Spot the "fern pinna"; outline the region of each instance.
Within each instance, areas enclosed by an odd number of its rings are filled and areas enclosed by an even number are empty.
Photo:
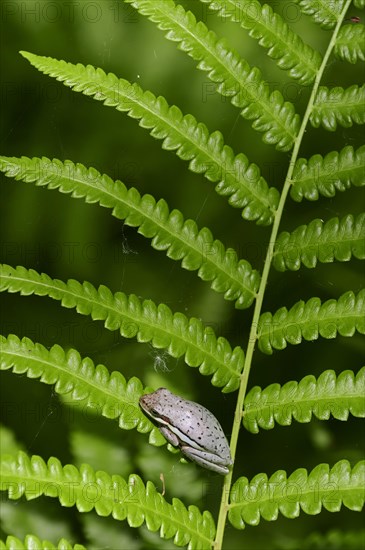
[[[193,178],[203,177],[219,197],[219,223],[207,228],[165,201],[80,162],[40,156],[0,156],[0,170],[10,179],[57,191],[110,210],[113,216],[148,239],[156,253],[161,252],[206,284],[203,317],[218,311],[214,324],[190,313],[189,299],[183,309],[124,289],[112,290],[102,280],[96,285],[80,277],[63,280],[25,261],[13,265],[10,247],[1,267],[1,291],[47,297],[114,332],[124,338],[153,346],[160,361],[141,375],[135,367],[139,356],[125,346],[117,366],[96,363],[76,347],[79,339],[51,342],[6,330],[1,339],[1,371],[10,390],[16,374],[33,380],[38,391],[47,384],[62,411],[69,411],[65,440],[70,453],[48,447],[41,457],[19,441],[12,407],[1,430],[1,486],[11,499],[4,503],[1,548],[25,548],[160,547],[160,537],[189,548],[284,548],[364,547],[364,532],[358,518],[364,504],[365,468],[358,439],[361,419],[365,416],[365,367],[360,364],[361,335],[365,334],[365,291],[359,265],[365,257],[365,213],[361,211],[361,188],[365,183],[365,150],[357,128],[365,122],[365,87],[356,81],[364,54],[363,0],[323,2],[303,0],[273,6],[250,0],[203,0],[180,3],[174,0],[117,0],[126,13],[143,22],[153,44],[161,30],[167,40],[167,51],[174,56],[170,41],[191,58],[222,99],[222,109],[235,111],[234,127],[241,129],[236,152],[220,130],[210,130],[203,120],[138,84],[99,69],[21,50],[21,55],[35,68],[67,86],[133,118],[169,151],[187,163]],[[163,385],[189,397],[202,398],[193,377],[222,390],[217,416],[224,421],[222,402],[231,409],[230,449],[235,465],[222,480],[220,508],[215,476],[191,464],[181,463],[172,446],[164,453],[165,438],[139,407],[139,398]],[[47,530],[29,513],[30,505],[10,506],[23,495],[27,501],[46,496],[76,510],[77,535],[63,523],[64,532]],[[290,518],[342,510],[334,530],[326,513],[322,522],[285,522]],[[253,238],[265,245],[262,257],[240,253]],[[248,53],[252,48],[262,62],[262,71],[238,51],[243,40]],[[237,247],[225,243],[224,224],[231,230],[241,227]],[[220,312],[231,317],[238,340],[219,324]],[[179,361],[172,372],[160,368],[161,352]],[[266,169],[265,155],[284,170],[279,178]],[[296,101],[286,98],[284,82],[297,89]],[[259,150],[262,164],[252,161],[251,139]],[[116,419],[124,437],[107,431]],[[83,416],[89,410],[94,427],[104,422],[102,429],[93,429]],[[199,482],[205,474],[206,492],[202,502]],[[146,255],[140,276],[147,274],[150,266]],[[106,263],[104,273],[115,270],[115,265]],[[269,530],[261,520],[276,521]],[[341,430],[339,421],[347,422],[347,433]],[[275,427],[276,441],[267,438]],[[277,370],[266,368],[265,357]],[[116,127],[120,121],[122,115],[115,113]],[[51,413],[43,413],[42,426]],[[241,531],[247,524],[257,529]],[[26,227],[27,219],[15,220]],[[138,545],[133,533],[138,529]]]

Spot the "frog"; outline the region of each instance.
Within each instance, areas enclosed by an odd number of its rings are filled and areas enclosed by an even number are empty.
[[[220,424],[214,415],[207,409],[198,403],[184,399],[165,388],[160,388],[152,393],[142,395],[139,400],[140,407],[157,425],[161,433],[172,446],[178,447],[184,456],[204,468],[223,475],[227,475],[233,463],[227,439]]]

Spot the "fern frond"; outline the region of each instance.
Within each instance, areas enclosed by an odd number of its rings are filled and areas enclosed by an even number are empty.
[[[345,191],[353,185],[359,187],[365,185],[365,145],[355,151],[352,146],[346,146],[340,152],[334,151],[329,153],[323,158],[321,155],[317,154],[308,159],[301,158],[296,162],[293,173],[292,179],[291,196],[293,200],[299,202],[304,198],[308,200],[318,200],[319,196],[332,197],[336,194],[336,191]]]
[[[193,12],[185,11],[181,4],[177,5],[171,0],[124,0],[130,3],[142,14],[157,24],[158,28],[166,32],[166,38],[179,43],[179,48],[199,63],[198,68],[208,73],[209,79],[218,84],[217,91],[223,95],[230,97],[233,104],[242,109],[241,114],[245,119],[253,120],[253,128],[260,132],[264,132],[263,141],[269,144],[275,145],[278,150],[287,151],[291,148],[298,132],[301,118],[296,113],[292,103],[284,101],[282,94],[278,91],[270,93],[268,83],[262,80],[260,71],[256,68],[251,68],[245,60],[241,58],[237,51],[228,45],[225,39],[221,39],[201,21],[197,22]]]
[[[356,296],[351,290],[343,294],[338,300],[332,299],[328,300],[322,304],[319,298],[313,297],[306,303],[302,300],[298,302],[288,311],[286,307],[282,307],[273,315],[267,311],[260,316],[258,331],[259,337],[258,342],[259,348],[263,353],[272,354],[274,349],[279,350],[285,349],[288,344],[296,345],[301,343],[303,339],[309,341],[317,340],[319,336],[328,339],[336,338],[338,332],[341,336],[351,337],[356,331],[365,335],[365,289],[362,289]]]
[[[365,61],[365,27],[361,24],[357,24],[355,25],[344,25],[340,30],[336,42],[334,52],[337,57],[344,61],[354,64],[358,61]]]
[[[331,29],[335,27],[344,5],[345,0],[293,0],[300,8],[301,12],[311,17],[315,23],[319,24],[323,29]]]
[[[273,266],[279,271],[291,270],[295,271],[301,268],[301,262],[308,268],[314,268],[318,261],[322,263],[329,263],[335,260],[343,262],[350,260],[352,256],[358,259],[365,259],[365,214],[361,213],[355,218],[351,215],[346,215],[340,220],[336,217],[329,220],[325,223],[319,219],[312,220],[309,224],[300,226],[291,233],[285,231],[280,234],[276,242],[273,258]]]
[[[249,35],[257,40],[259,44],[268,50],[267,55],[276,60],[277,65],[282,69],[286,70],[291,77],[303,85],[308,85],[314,81],[317,72],[321,64],[321,54],[303,42],[301,38],[294,32],[290,28],[279,14],[274,12],[268,4],[261,5],[257,0],[200,0],[208,4],[211,9],[218,12],[223,17],[229,18],[233,21],[240,23],[243,28],[249,31]]]
[[[29,378],[34,379],[39,378],[42,383],[55,386],[54,391],[61,395],[66,395],[74,401],[83,401],[85,407],[95,407],[96,402],[98,412],[103,416],[110,419],[118,419],[119,427],[126,430],[136,429],[141,433],[153,432],[150,437],[151,441],[159,440],[160,445],[165,441],[159,436],[159,432],[142,412],[139,406],[139,398],[145,391],[139,378],[133,377],[127,382],[124,376],[118,371],[110,373],[105,366],[100,364],[95,366],[92,360],[88,357],[82,359],[76,349],[70,349],[66,352],[61,346],[55,345],[49,350],[40,344],[25,337],[21,340],[16,335],[10,335],[6,338],[0,335],[0,370],[12,369],[15,374],[25,374]]]
[[[351,127],[353,123],[360,124],[365,124],[365,86],[353,85],[346,89],[340,87],[328,88],[324,86],[319,87],[310,117],[310,122],[317,129],[321,124],[327,131],[335,131],[338,125],[346,128]]]
[[[305,468],[296,469],[288,478],[285,470],[278,470],[270,478],[262,473],[255,476],[250,482],[246,477],[240,477],[232,487],[229,508],[229,519],[233,526],[239,529],[243,529],[246,523],[250,525],[258,525],[262,516],[265,521],[273,521],[277,519],[279,511],[284,517],[292,519],[298,517],[301,511],[310,515],[320,514],[323,506],[328,512],[338,512],[343,505],[347,508],[354,511],[361,511],[364,505],[365,493],[365,461],[360,461],[352,468],[348,460],[340,460],[330,469],[329,464],[318,464],[309,474]]]
[[[68,193],[75,198],[85,198],[87,203],[98,203],[104,207],[111,208],[113,217],[124,220],[126,224],[138,228],[138,232],[152,240],[151,245],[157,250],[165,250],[168,257],[175,260],[182,260],[182,267],[190,271],[197,270],[200,278],[205,281],[211,281],[211,289],[224,294],[225,299],[236,301],[236,308],[241,309],[249,307],[255,298],[260,282],[260,275],[247,261],[238,259],[235,251],[231,248],[226,249],[222,242],[214,238],[208,228],[199,229],[195,221],[191,219],[185,220],[179,210],[170,211],[166,202],[162,199],[157,202],[154,197],[148,194],[141,196],[137,189],[133,188],[128,189],[120,180],[114,181],[106,175],[102,175],[94,168],[87,169],[83,164],[75,164],[67,160],[63,162],[57,159],[17,157],[0,157],[0,169],[6,176],[52,189],[57,189],[62,193]]]
[[[1,458],[0,467],[2,482],[1,490],[8,490],[9,498],[17,501],[24,495],[27,500],[38,498],[42,495],[59,499],[61,505],[67,507],[76,506],[77,510],[84,513],[93,510],[100,516],[110,516],[119,521],[127,520],[130,526],[138,527],[145,523],[148,530],[153,531],[159,530],[161,538],[169,539],[174,537],[174,544],[181,546],[189,545],[191,549],[210,549],[214,538],[215,526],[211,514],[205,510],[202,514],[196,506],[187,507],[175,497],[170,505],[149,481],[146,486],[138,475],[132,474],[127,481],[119,475],[110,475],[103,471],[94,471],[89,464],[83,464],[78,468],[71,464],[63,466],[57,458],[52,457],[45,463],[43,459],[36,455],[29,457],[21,451],[17,456],[6,455]]]
[[[184,116],[177,106],[170,106],[162,96],[157,97],[148,91],[144,92],[137,84],[131,84],[123,79],[119,79],[112,73],[106,75],[102,69],[96,69],[90,65],[74,64],[24,52],[20,52],[38,70],[55,78],[74,90],[82,93],[128,114],[132,118],[139,119],[140,126],[151,130],[150,134],[155,138],[163,140],[163,149],[175,150],[178,157],[189,162],[189,168],[194,172],[203,174],[210,181],[217,183],[215,188],[218,194],[229,197],[228,201],[231,206],[242,209],[242,216],[249,220],[256,220],[258,224],[271,224],[279,199],[279,194],[276,188],[269,188],[256,165],[248,163],[248,158],[244,154],[235,155],[232,149],[224,144],[222,135],[218,130],[210,134],[207,127],[189,114]]]
[[[245,399],[243,417],[243,425],[250,433],[258,433],[260,428],[267,430],[274,428],[276,422],[282,426],[290,426],[293,419],[301,423],[307,423],[311,421],[312,415],[321,420],[328,420],[331,416],[339,420],[347,420],[349,415],[361,418],[365,417],[365,367],[361,367],[355,378],[354,371],[346,370],[337,375],[334,370],[326,370],[317,379],[312,375],[305,376],[299,383],[295,381],[288,382],[282,386],[278,384],[272,384],[262,390],[259,386],[253,387],[247,395]]]
[[[11,535],[7,536],[6,541],[0,540],[0,550],[87,550],[84,546],[80,544],[73,545],[67,540],[63,538],[55,545],[51,542],[47,540],[42,540],[34,535],[29,534],[25,536],[24,541],[16,537]]]
[[[224,388],[222,392],[229,392],[237,389],[244,358],[243,349],[237,346],[233,351],[228,341],[222,337],[217,338],[211,327],[207,327],[197,318],[188,318],[181,312],[174,313],[164,304],[157,305],[151,300],[141,300],[135,295],[127,295],[121,292],[112,293],[106,286],[100,285],[98,289],[88,282],[82,284],[72,278],[66,282],[56,279],[52,279],[47,275],[19,266],[15,268],[5,265],[0,265],[0,291],[19,292],[23,295],[32,295],[47,296],[60,301],[63,306],[69,308],[76,308],[77,312],[83,315],[90,315],[93,320],[104,320],[104,326],[110,330],[119,330],[122,336],[128,338],[136,337],[139,342],[149,342],[157,349],[165,348],[170,355],[175,358],[183,356],[189,366],[199,367],[199,371],[205,375],[213,375],[211,384]]]

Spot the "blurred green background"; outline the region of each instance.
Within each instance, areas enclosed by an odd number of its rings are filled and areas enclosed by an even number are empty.
[[[208,226],[216,236],[261,270],[271,230],[243,220],[201,175],[194,174],[173,153],[161,150],[161,142],[153,139],[129,117],[75,92],[35,70],[18,52],[22,50],[99,67],[141,85],[204,122],[211,131],[220,130],[236,153],[242,152],[259,166],[268,182],[281,190],[290,156],[271,149],[226,99],[219,96],[205,74],[150,22],[120,0],[51,2],[26,0],[1,2],[2,121],[1,154],[11,156],[44,156],[83,163],[157,198],[165,198],[171,208],[178,208],[201,227]],[[1,177],[2,263],[21,265],[60,279],[75,278],[168,304],[172,310],[198,317],[236,345],[246,346],[253,309],[240,312],[196,276],[151,248],[148,241],[110,215],[110,211],[60,194]],[[39,382],[2,372],[2,421],[7,428],[4,447],[16,436],[15,446],[42,457],[57,456],[64,462],[89,462],[93,467],[124,475],[135,471],[158,485],[160,470],[166,473],[168,500],[174,495],[216,513],[221,479],[194,466],[179,466],[177,457],[148,446],[145,435],[121,432],[116,424],[92,415],[87,421]],[[229,436],[236,394],[223,395],[195,370],[147,345],[127,340],[47,298],[2,294],[2,334],[16,333],[48,346],[55,344],[74,349],[113,370],[120,370],[127,378],[134,375],[153,387],[164,385],[198,401],[216,413]],[[251,477],[260,472],[272,473],[278,469],[312,468],[321,461],[332,464],[343,457],[355,462],[363,456],[364,442],[358,418],[347,423],[331,420],[252,434],[241,432],[236,475]],[[105,548],[157,548],[163,543],[143,530],[130,530],[126,524],[99,519],[92,513],[81,516],[74,510],[61,509],[57,502],[4,503],[1,530],[22,536],[30,531],[54,541],[63,534],[78,542],[92,540],[91,548],[108,533]],[[293,346],[270,357],[256,352],[249,386],[291,381],[332,368],[339,372],[348,368],[357,372],[362,363],[360,336]],[[321,265],[314,270],[271,274],[263,309],[271,311],[317,295],[323,300],[363,287],[363,267],[354,259],[350,263]],[[344,509],[338,514],[327,513],[294,521],[281,517],[273,524],[262,521],[260,526],[238,533],[228,526],[226,548],[275,548],[316,530],[323,532],[333,527],[360,528],[360,516]],[[221,36],[225,35],[249,63],[261,67],[264,78],[302,113],[310,91],[291,82],[241,28],[210,13],[196,0],[181,2]],[[357,187],[334,198],[298,204],[288,200],[281,228],[290,230],[315,218],[325,219],[363,211],[363,191]],[[363,128],[355,127],[331,133],[308,128],[300,155],[324,154],[348,145],[358,147],[363,142]],[[323,52],[331,35],[300,14],[294,2],[275,2],[276,9],[307,42]],[[363,68],[332,60],[325,77],[325,84],[346,86],[363,81]]]

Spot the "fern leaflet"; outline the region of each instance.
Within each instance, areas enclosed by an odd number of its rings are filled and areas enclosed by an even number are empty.
[[[312,83],[321,64],[321,57],[319,53],[303,42],[301,38],[294,32],[290,28],[282,18],[267,4],[261,5],[257,0],[200,0],[203,2],[208,3],[211,9],[217,11],[221,15],[241,24],[241,26],[249,31],[249,35],[258,40],[259,44],[268,50],[267,54],[276,61],[280,68],[288,71],[289,75],[303,85],[308,85]]]
[[[356,331],[365,335],[365,289],[362,289],[356,296],[352,291],[348,291],[337,300],[333,299],[328,300],[322,304],[319,298],[313,297],[306,303],[302,300],[298,302],[288,311],[286,307],[282,307],[273,315],[268,312],[262,314],[259,321],[258,340],[259,349],[266,354],[273,354],[273,349],[280,350],[285,349],[288,343],[293,345],[300,344],[303,339],[309,341],[317,340],[319,336],[328,339],[335,338],[338,332],[341,336],[351,337]]]
[[[338,512],[343,505],[347,508],[354,511],[361,511],[363,507],[365,498],[365,461],[360,461],[352,468],[348,460],[340,460],[331,468],[326,464],[318,464],[309,474],[305,468],[296,469],[288,478],[285,470],[278,470],[269,478],[264,474],[258,474],[249,482],[246,477],[239,478],[233,486],[231,492],[231,500],[229,506],[229,519],[233,526],[239,529],[243,529],[246,523],[250,525],[258,525],[261,517],[268,521],[276,520],[279,512],[285,517],[293,519],[299,516],[301,509],[305,514],[314,515],[319,514],[323,506],[328,512]]]
[[[302,262],[307,268],[313,268],[317,265],[317,261],[324,263],[332,262],[335,260],[344,262],[350,260],[352,256],[358,259],[365,259],[365,214],[363,213],[355,218],[351,215],[347,215],[340,220],[336,217],[329,220],[325,223],[319,219],[315,219],[307,225],[298,226],[292,233],[284,232],[279,235],[275,245],[273,264],[278,271],[293,270],[299,270]]]
[[[321,124],[327,131],[335,131],[338,125],[346,128],[351,127],[353,123],[360,124],[365,124],[365,86],[352,85],[348,88],[336,87],[330,89],[324,86],[319,87],[318,91],[310,118],[311,124],[317,129]]]
[[[291,196],[293,200],[299,202],[304,198],[308,200],[318,200],[319,196],[332,197],[336,194],[336,191],[344,191],[352,185],[361,187],[365,185],[365,145],[354,151],[353,146],[346,146],[340,152],[334,151],[329,153],[324,157],[318,154],[313,156],[309,159],[298,159],[295,165],[292,179]]]
[[[344,25],[340,30],[337,39],[334,52],[337,57],[343,60],[353,64],[359,61],[365,61],[365,26],[361,24],[357,24],[355,25]]]
[[[56,159],[50,160],[46,157],[30,159],[26,157],[19,158],[11,157],[0,157],[0,169],[9,177],[34,183],[38,186],[45,186],[49,189],[58,189],[63,193],[69,193],[76,198],[85,197],[87,203],[98,203],[102,206],[112,209],[112,215],[119,219],[124,219],[127,225],[138,227],[138,232],[152,240],[152,246],[157,250],[166,250],[167,257],[177,260],[182,260],[182,267],[189,270],[198,270],[198,276],[205,281],[212,281],[211,286],[216,292],[222,292],[227,300],[236,300],[236,308],[243,309],[249,307],[255,298],[260,280],[260,275],[247,261],[238,259],[235,251],[231,248],[226,249],[222,242],[214,238],[208,228],[199,229],[195,221],[191,219],[185,220],[179,210],[170,211],[166,202],[162,199],[156,202],[152,195],[140,195],[137,189],[133,188],[128,189],[120,180],[114,181],[105,174],[101,175],[97,170],[67,161],[63,162]]]
[[[181,5],[177,5],[171,0],[125,0],[134,6],[141,13],[157,24],[159,28],[165,31],[168,39],[179,43],[179,48],[199,63],[198,68],[207,72],[210,79],[218,85],[216,90],[224,96],[229,96],[233,104],[242,109],[241,115],[248,120],[253,120],[253,128],[260,132],[264,132],[263,142],[274,145],[283,152],[291,149],[299,128],[300,121],[292,103],[286,102],[279,91],[270,93],[268,84],[262,80],[259,69],[250,67],[246,61],[240,57],[236,50],[230,47],[224,39],[219,39],[213,31],[208,29],[203,22],[197,22],[193,13],[185,10]]]
[[[302,13],[310,16],[316,24],[320,24],[321,27],[325,29],[331,29],[335,27],[344,5],[345,0],[294,0],[296,4],[298,4]]]
[[[80,544],[76,544],[74,545],[64,538],[60,539],[57,545],[51,544],[53,543],[47,540],[42,540],[34,535],[29,534],[25,536],[24,541],[14,536],[7,536],[6,541],[0,540],[0,550],[87,550],[84,546]]]
[[[365,366],[358,371],[356,378],[352,370],[343,371],[337,376],[333,370],[326,370],[317,379],[312,375],[305,376],[300,382],[292,381],[288,382],[281,386],[277,384],[272,384],[262,390],[259,386],[253,387],[247,395],[245,399],[243,418],[243,426],[252,433],[258,433],[260,428],[267,430],[274,428],[276,422],[282,426],[290,426],[293,419],[301,423],[306,423],[312,421],[312,415],[321,420],[327,420],[332,416],[339,420],[347,420],[350,413],[355,417],[365,418]]]
[[[63,306],[69,308],[76,308],[77,312],[83,315],[90,315],[93,320],[104,320],[104,326],[110,330],[119,330],[122,336],[128,338],[137,337],[138,342],[150,342],[157,349],[165,348],[172,357],[183,357],[189,366],[199,367],[199,371],[205,375],[213,375],[212,384],[223,388],[224,393],[237,389],[244,358],[243,350],[238,346],[232,350],[228,341],[222,337],[217,338],[211,327],[205,327],[198,318],[188,318],[179,312],[173,314],[169,307],[164,304],[157,305],[151,300],[141,300],[135,295],[128,296],[120,291],[114,294],[105,286],[101,284],[97,290],[89,281],[82,284],[72,278],[65,283],[57,279],[52,279],[46,274],[40,274],[33,270],[28,270],[21,266],[14,268],[3,264],[0,268],[0,291],[19,292],[23,295],[35,294],[41,296],[47,296],[60,301]]]
[[[19,452],[17,456],[6,455],[1,458],[0,467],[2,482],[1,490],[8,490],[9,498],[17,500],[24,496],[28,499],[38,498],[42,495],[59,499],[61,505],[67,507],[76,506],[79,511],[84,513],[93,510],[100,516],[111,516],[118,521],[127,520],[130,526],[138,527],[145,523],[148,530],[155,531],[160,530],[161,538],[169,539],[174,537],[174,544],[181,546],[188,545],[193,549],[210,549],[215,533],[214,521],[210,513],[205,510],[202,514],[196,506],[185,507],[179,499],[174,498],[171,504],[167,503],[151,482],[143,483],[140,477],[134,474],[126,481],[119,475],[111,475],[102,471],[95,472],[88,464],[82,464],[79,469],[70,464],[63,466],[57,458],[52,457],[45,463],[42,458],[36,455],[29,457],[23,452]]]
[[[42,383],[55,385],[54,391],[61,395],[67,395],[74,401],[83,401],[84,406],[93,406],[97,403],[97,410],[103,416],[110,419],[118,419],[119,427],[126,430],[130,430],[136,428],[138,432],[145,433],[153,431],[149,440],[161,444],[165,442],[159,432],[142,412],[139,406],[139,398],[144,392],[140,379],[133,377],[127,382],[124,376],[118,371],[110,373],[104,365],[95,366],[92,360],[88,357],[82,359],[76,349],[69,349],[66,353],[59,345],[55,345],[49,350],[38,343],[34,344],[30,339],[25,337],[21,341],[16,335],[10,335],[6,338],[0,335],[0,342],[1,356],[0,370],[12,369],[15,374],[26,374],[30,379],[40,378]]]
[[[236,155],[230,147],[224,144],[222,134],[217,130],[210,135],[207,128],[203,123],[199,123],[192,115],[183,115],[177,106],[169,106],[164,97],[157,97],[148,91],[144,92],[137,84],[131,84],[125,80],[119,79],[112,73],[106,75],[102,69],[96,69],[89,65],[85,67],[80,64],[75,65],[54,59],[21,52],[38,70],[55,78],[76,91],[81,92],[121,111],[126,111],[130,117],[140,120],[140,126],[151,130],[151,134],[154,138],[163,140],[163,149],[176,150],[176,154],[183,160],[189,161],[189,168],[194,172],[203,173],[209,181],[218,182],[215,188],[218,194],[229,197],[229,204],[237,208],[242,208],[242,215],[245,219],[256,220],[258,224],[271,224],[279,199],[279,194],[276,188],[269,188],[256,165],[248,163],[246,156],[242,154]]]

